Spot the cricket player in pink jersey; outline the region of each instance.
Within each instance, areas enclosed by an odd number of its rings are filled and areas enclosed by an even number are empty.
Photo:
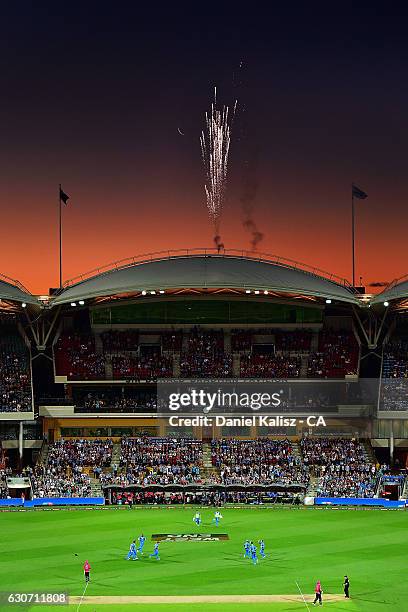
[[[88,583],[90,579],[90,573],[91,567],[88,561],[89,560],[86,560],[83,567],[84,570],[85,582]]]

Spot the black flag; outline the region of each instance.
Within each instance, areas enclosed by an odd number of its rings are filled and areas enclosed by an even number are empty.
[[[359,199],[365,199],[369,196],[367,194],[355,185],[353,183],[352,188],[352,196]]]
[[[59,198],[60,196],[60,201],[61,201],[65,204],[63,205],[67,205],[69,197],[60,187]]]

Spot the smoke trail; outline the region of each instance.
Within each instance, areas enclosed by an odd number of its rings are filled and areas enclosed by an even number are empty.
[[[375,288],[378,287],[385,287],[389,285],[389,282],[385,281],[374,281],[368,284],[370,285],[367,286]]]
[[[264,237],[263,233],[258,226],[255,220],[256,200],[258,189],[258,148],[261,135],[256,133],[253,125],[249,127],[250,119],[250,115],[248,111],[248,102],[251,98],[251,88],[248,80],[247,67],[241,59],[239,64],[239,68],[234,72],[233,79],[237,92],[237,96],[240,100],[240,110],[237,128],[238,135],[237,137],[243,157],[241,170],[242,182],[242,188],[240,200],[242,205],[242,224],[244,228],[250,235],[250,241],[251,249],[255,250]]]
[[[214,101],[211,106],[211,110],[205,114],[205,128],[201,134],[200,140],[202,159],[206,175],[205,191],[207,207],[210,220],[213,224],[215,233],[214,241],[219,252],[223,246],[220,236],[220,221],[226,190],[231,130],[232,123],[238,102],[235,102],[232,113],[228,106],[223,106],[221,110],[217,110],[217,92],[214,88]]]
[[[254,219],[255,206],[255,202],[259,186],[257,178],[258,158],[257,152],[254,152],[249,160],[246,160],[244,164],[243,177],[243,192],[241,198],[243,217],[243,226],[251,235],[250,243],[252,250],[256,250],[257,246],[262,240],[264,235],[259,229]]]
[[[221,240],[221,236],[219,235],[215,235],[213,239],[217,249],[218,253],[219,253],[225,249],[223,242]]]

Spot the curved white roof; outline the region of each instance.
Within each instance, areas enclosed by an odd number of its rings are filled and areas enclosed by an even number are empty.
[[[52,305],[62,304],[99,297],[156,290],[170,290],[186,288],[207,289],[227,288],[232,289],[270,290],[282,293],[308,295],[337,300],[354,304],[360,304],[355,294],[346,280],[336,278],[331,275],[327,278],[308,269],[300,268],[300,264],[276,258],[256,257],[253,253],[240,256],[235,254],[211,252],[207,251],[199,254],[171,255],[145,258],[138,261],[134,259],[118,267],[66,286],[64,290],[52,300]]]
[[[382,303],[386,301],[390,302],[391,301],[401,299],[408,299],[408,275],[395,280],[390,283],[384,290],[384,291],[378,294],[372,299],[371,304],[377,304]]]
[[[15,302],[22,303],[34,304],[39,305],[37,298],[28,292],[19,282],[4,275],[0,274],[0,299],[2,300]]]

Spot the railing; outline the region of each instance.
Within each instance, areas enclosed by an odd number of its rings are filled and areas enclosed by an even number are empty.
[[[393,279],[383,290],[381,293],[391,290],[394,287],[405,281],[408,281],[408,274],[406,274],[398,278]]]
[[[64,398],[60,397],[41,397],[37,403],[40,406],[71,406],[75,405],[75,402],[71,399]]]
[[[0,281],[3,281],[11,285],[13,285],[25,293],[31,295],[31,294],[20,282],[15,279],[13,279],[1,273],[0,274]]]
[[[348,289],[353,293],[358,293],[348,280],[344,278],[328,272],[314,266],[283,257],[266,253],[235,249],[229,249],[220,251],[216,248],[198,248],[157,251],[152,253],[142,254],[112,262],[79,275],[64,282],[62,290],[56,293],[58,294],[65,289],[73,285],[88,279],[117,270],[119,270],[136,265],[177,258],[200,256],[227,258],[243,258],[261,262],[273,264],[300,271],[329,280]]]

